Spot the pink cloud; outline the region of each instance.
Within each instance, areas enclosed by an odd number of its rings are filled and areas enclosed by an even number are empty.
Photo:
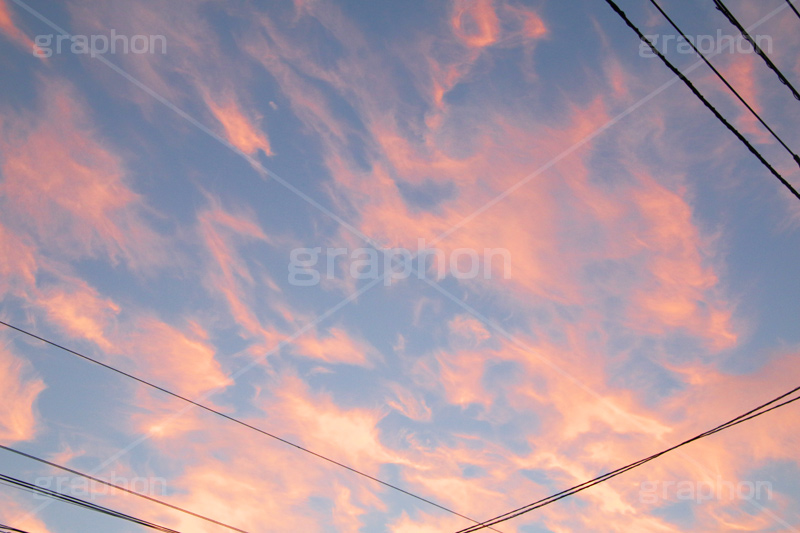
[[[145,312],[129,309],[124,314],[119,304],[99,294],[97,290],[81,280],[66,280],[60,285],[54,285],[44,289],[39,294],[34,304],[45,311],[47,318],[74,338],[92,341],[108,355],[123,356],[134,362],[145,377],[183,395],[197,397],[206,392],[228,386],[230,382],[216,359],[216,350],[208,340],[208,332],[197,322],[187,317],[185,328],[179,329]]]
[[[260,242],[268,244],[273,241],[262,230],[252,214],[248,213],[233,214],[223,209],[216,201],[212,201],[211,207],[198,215],[198,224],[197,229],[201,242],[208,253],[208,260],[203,276],[204,285],[212,297],[222,299],[226,304],[231,317],[249,337],[260,339],[260,344],[253,350],[271,349],[281,338],[272,326],[265,323],[258,313],[253,291],[256,286],[263,287],[273,296],[268,303],[275,308],[280,308],[279,290],[266,271],[252,272],[239,248],[247,244]]]
[[[111,327],[120,311],[120,307],[110,299],[102,297],[95,289],[82,280],[73,280],[73,286],[69,288],[63,287],[52,287],[44,290],[37,300],[37,304],[43,308],[51,321],[56,323],[73,337],[86,339],[95,343],[105,351],[114,350],[113,342],[108,338],[106,331]]]
[[[498,17],[494,9],[492,0],[480,0],[472,2],[457,0],[453,3],[453,12],[451,21],[455,34],[470,46],[481,48],[490,45],[496,41],[500,32],[500,25]]]
[[[659,329],[666,327],[681,327],[700,337],[707,337],[712,347],[718,351],[736,345],[737,337],[731,323],[731,313],[724,303],[715,305],[713,301],[709,302],[708,296],[718,283],[718,278],[710,268],[705,265],[700,251],[707,247],[702,236],[692,221],[692,210],[681,195],[670,191],[646,177],[641,177],[645,187],[635,193],[634,200],[644,224],[637,237],[642,246],[653,251],[646,263],[652,281],[637,292],[634,300],[638,305],[631,320],[642,325],[649,324]],[[712,303],[707,311],[700,307],[700,301]]]
[[[202,509],[204,514],[226,518],[226,522],[250,530],[262,530],[264,513],[281,517],[280,524],[269,530],[322,531],[330,527],[330,514],[308,507],[312,498],[329,500],[334,510],[332,520],[343,531],[354,531],[363,526],[362,518],[369,509],[386,509],[372,484],[335,466],[280,443],[234,425],[225,426],[225,431],[220,431],[216,420],[210,423],[204,414],[191,410],[170,421],[164,419],[163,413],[140,415],[135,423],[138,428],[148,430],[155,438],[151,441],[180,473],[169,484],[183,492],[173,500],[188,508]],[[326,455],[373,473],[381,463],[395,460],[395,456],[379,442],[376,426],[380,416],[377,412],[361,408],[344,408],[337,405],[326,394],[313,392],[297,377],[283,376],[278,383],[255,402],[263,409],[263,415],[249,417],[247,421],[259,427],[280,428],[280,434],[311,449],[323,450]],[[201,524],[193,519],[176,515],[172,523],[182,530],[202,530]],[[220,497],[222,487],[226,496]]]
[[[762,93],[758,73],[762,67],[760,58],[754,54],[729,54],[730,60],[722,67],[717,67],[726,79],[755,111],[763,117],[764,113],[762,102]],[[755,140],[760,143],[768,143],[772,141],[772,137],[749,111],[724,87],[719,82],[717,87],[734,102],[739,112],[736,127],[749,136],[755,136]]]
[[[317,394],[311,392],[306,384],[296,378],[285,377],[282,386],[276,393],[281,409],[274,422],[287,431],[301,435],[310,448],[327,449],[330,454],[357,468],[374,471],[377,465],[395,459],[395,454],[386,449],[380,442],[376,423],[382,418],[379,412],[361,408],[343,409],[337,406],[329,396],[321,393]]]
[[[444,352],[437,359],[440,366],[440,379],[449,403],[466,407],[474,403],[489,406],[493,401],[493,396],[484,389],[482,382],[486,369],[485,365],[487,358],[483,352],[462,352],[454,353]]]
[[[340,328],[332,327],[325,336],[313,335],[305,335],[296,339],[293,345],[293,350],[296,354],[314,358],[330,363],[340,363],[369,366],[371,361],[376,355],[376,351],[365,341],[354,339],[344,330]]]
[[[256,155],[260,149],[268,156],[274,155],[269,138],[260,125],[264,118],[252,105],[253,100],[233,80],[245,80],[249,73],[235,61],[221,53],[216,31],[209,23],[204,13],[194,4],[164,4],[155,0],[148,0],[135,4],[111,4],[95,0],[71,4],[69,8],[74,24],[87,33],[107,33],[107,28],[115,28],[119,34],[135,35],[139,34],[163,36],[169,52],[149,54],[147,58],[133,54],[119,55],[117,60],[126,71],[156,93],[220,134],[222,138],[247,155]],[[162,113],[162,105],[137,87],[126,81],[99,77],[99,83],[108,84],[112,91],[124,94],[141,107],[151,119]],[[207,121],[194,110],[198,107],[212,122]],[[175,73],[180,73],[183,84],[175,84]],[[185,120],[177,115],[172,115],[177,124]]]
[[[51,531],[43,521],[31,513],[30,503],[20,503],[23,499],[28,500],[29,496],[24,492],[8,487],[3,487],[4,497],[3,505],[0,509],[0,521],[5,524],[27,531],[34,531],[42,533],[49,533]],[[10,497],[5,495],[10,493]]]
[[[396,410],[412,420],[428,422],[432,419],[432,410],[427,404],[425,399],[416,394],[411,390],[396,383],[391,383],[386,386],[391,390],[392,395],[388,396],[386,402],[388,406]]]
[[[521,33],[528,39],[540,39],[545,37],[550,33],[544,21],[535,10],[522,6],[516,6],[504,3],[501,8],[508,13],[514,18],[521,23]]]
[[[234,146],[246,154],[253,155],[259,150],[263,150],[265,154],[269,156],[273,155],[267,136],[254,124],[261,119],[256,116],[249,116],[242,110],[240,105],[230,96],[214,99],[206,91],[203,98],[213,115],[222,126],[224,131],[224,137]]]
[[[31,287],[35,285],[35,277],[38,269],[36,249],[29,244],[28,240],[12,232],[7,227],[0,223],[0,295],[4,295],[10,292],[18,292],[24,287]]]
[[[572,303],[586,302],[589,296],[577,280],[582,267],[605,256],[641,269],[641,280],[629,280],[624,291],[642,296],[631,304],[630,315],[642,329],[649,323],[675,328],[690,328],[693,334],[709,337],[709,345],[721,350],[736,344],[731,325],[731,307],[719,298],[716,273],[700,252],[708,240],[695,228],[685,190],[674,191],[644,176],[639,183],[621,183],[616,191],[594,185],[587,160],[592,145],[588,145],[544,174],[521,188],[436,245],[447,254],[458,248],[484,249],[490,247],[508,250],[513,261],[511,280],[491,279],[494,290],[513,285],[525,294]],[[364,172],[347,155],[337,136],[323,135],[325,162],[339,188],[330,188],[337,203],[360,213],[360,230],[386,244],[414,249],[418,236],[429,240],[460,222],[462,218],[526,176],[538,165],[597,131],[611,119],[602,96],[584,104],[574,104],[565,119],[557,126],[508,115],[508,110],[491,108],[470,119],[475,128],[465,130],[462,123],[451,124],[457,110],[447,110],[433,102],[438,117],[436,126],[411,136],[385,110],[398,105],[392,92],[358,90],[352,103],[361,115],[375,144],[370,172]],[[458,194],[443,201],[436,211],[413,209],[401,193],[397,182],[417,185],[432,177],[437,182],[458,185]],[[440,97],[469,70],[448,67],[475,60],[463,57],[416,64],[414,72],[418,79],[439,79]],[[321,131],[334,131],[336,122],[306,98],[314,93],[298,83],[283,85],[299,112],[326,126]],[[299,60],[302,68],[340,86],[335,74],[296,51],[289,58]],[[493,35],[492,3],[470,5],[482,18],[486,35]],[[625,73],[618,64],[612,74],[614,86],[627,86]],[[342,38],[343,46],[358,48],[359,37]],[[683,225],[667,239],[675,214]],[[664,203],[657,216],[649,211],[646,203]],[[600,234],[607,250],[583,235]],[[640,127],[658,127],[659,113]],[[642,227],[629,227],[631,218],[647,220]],[[363,65],[347,65],[347,72],[361,72]],[[281,32],[271,25],[269,34],[279,41]],[[274,59],[263,63],[271,71],[277,67]],[[281,47],[270,54],[289,54]],[[626,98],[627,92],[618,90],[617,98]]]
[[[425,513],[415,518],[410,517],[405,511],[401,516],[390,524],[389,529],[392,533],[438,533],[444,531],[457,531],[472,524],[460,518],[448,515],[444,516],[438,516]]]
[[[0,189],[7,205],[7,214],[15,214],[17,225],[30,231],[45,246],[70,257],[94,257],[102,253],[114,262],[122,260],[136,270],[162,261],[161,240],[143,219],[143,199],[128,186],[122,161],[98,137],[85,108],[68,84],[62,80],[43,78],[40,98],[41,114],[36,120],[19,114],[3,122],[2,169],[5,179]]]
[[[33,375],[29,366],[26,362],[13,354],[7,346],[0,348],[0,386],[4,392],[4,398],[0,412],[0,441],[6,444],[33,439],[38,425],[38,415],[35,405],[37,397],[46,387],[43,381]]]
[[[6,0],[0,0],[0,32],[16,44],[27,51],[32,52],[35,48],[33,41],[19,28],[15,22],[10,6]]]
[[[138,318],[124,340],[124,353],[147,371],[148,378],[158,382],[171,390],[190,397],[197,398],[204,393],[226,387],[232,383],[215,357],[217,351],[208,340],[208,334],[197,322],[189,322],[184,331],[152,317],[145,317]]]
[[[722,290],[713,241],[694,220],[694,205],[681,170],[675,179],[636,158],[651,148],[637,140],[653,134],[659,147],[665,110],[659,107],[610,140],[620,145],[618,172],[592,166],[598,145],[589,143],[437,244],[448,254],[459,248],[506,248],[512,257],[512,277],[459,281],[460,297],[487,296],[518,326],[507,326],[527,347],[511,342],[465,313],[450,320],[444,332],[450,345],[416,357],[398,350],[415,386],[387,383],[384,407],[341,406],[331,394],[313,388],[289,371],[270,370],[268,384],[256,388],[255,403],[263,412],[248,419],[375,475],[386,464],[398,466],[404,483],[471,516],[476,508],[487,516],[550,493],[551,487],[528,480],[520,470],[541,469],[551,482],[566,486],[633,459],[725,414],[720,408],[698,418],[685,416],[693,405],[746,405],[735,389],[761,390],[791,373],[796,358],[786,356],[752,380],[732,378],[690,361],[670,368],[686,387],[653,407],[609,378],[616,357],[608,339],[619,330],[658,341],[686,332],[714,353],[737,345],[733,309]],[[427,56],[437,41],[421,39],[402,53],[424,102],[419,124],[400,124],[404,107],[357,32],[333,6],[296,2],[297,17],[313,17],[343,45],[342,59],[329,66],[272,19],[259,19],[243,46],[278,82],[293,111],[322,142],[323,160],[332,177],[328,190],[336,205],[358,214],[358,228],[383,242],[414,249],[418,236],[430,239],[446,231],[545,162],[609,122],[609,109],[630,97],[627,73],[612,59],[606,64],[613,93],[570,104],[570,110],[550,123],[498,104],[469,102],[456,109],[443,96],[460,82],[469,79],[478,60],[512,35],[532,40],[546,37],[548,28],[534,11],[489,1],[455,2],[449,23],[461,46],[452,56]],[[227,210],[214,201],[197,216],[196,235],[206,259],[199,266],[203,287],[217,303],[202,320],[186,315],[171,325],[147,311],[124,309],[86,283],[42,287],[38,304],[71,336],[88,340],[137,364],[148,376],[183,394],[197,396],[232,385],[217,357],[209,321],[235,324],[254,354],[284,338],[275,321],[294,325],[304,318],[282,300],[281,291],[258,262],[248,260],[247,247],[272,246],[280,239],[264,230],[253,213]],[[178,501],[246,528],[264,528],[263,516],[282,516],[278,531],[359,530],[368,512],[387,509],[379,489],[310,456],[236,428],[224,429],[193,411],[171,419],[178,402],[152,402],[129,425],[152,436],[152,443],[177,471]],[[83,255],[129,260],[140,250],[127,236],[127,223],[145,232],[138,213],[143,199],[126,186],[121,162],[73,108],[75,98],[65,98],[47,115],[61,126],[56,136],[37,123],[27,132],[21,119],[11,125],[25,142],[13,140],[4,172],[17,175],[8,191],[37,219],[30,233],[47,245],[65,223]],[[191,17],[191,33],[182,43],[190,51],[170,66],[181,67],[230,142],[248,154],[271,150],[245,95],[210,88],[209,79],[224,71],[219,54],[211,54],[205,69],[190,64],[216,43],[203,39],[201,22]],[[629,531],[678,531],[665,521],[648,515],[636,497],[635,476],[586,491],[585,514],[557,504],[539,516],[555,531],[589,530],[604,522]],[[447,442],[430,447],[412,430],[402,430],[403,447],[393,448],[381,439],[381,422],[388,407],[423,425],[437,419],[441,405],[476,409],[478,421],[499,426],[518,417],[531,421],[517,436],[531,451],[514,451],[504,442],[466,431],[447,433]],[[730,476],[744,475],[747,457],[793,460],[791,423],[775,434],[757,436],[747,446],[732,438],[694,448],[700,462]],[[325,362],[370,366],[376,356],[372,347],[342,326],[298,338],[294,353]],[[323,83],[351,104],[365,128],[359,132],[371,170],[348,154],[346,138],[355,131],[336,116],[319,84]],[[392,532],[455,530],[468,525],[456,517],[420,514],[395,518]],[[402,193],[402,187],[430,183],[453,184],[456,191],[428,210],[415,205]],[[35,285],[36,255],[20,252],[0,262],[0,272]],[[642,477],[706,476],[704,469],[675,460],[652,465]],[[56,163],[64,159],[93,208],[84,214]],[[697,516],[702,528],[734,523],[722,504]],[[510,362],[516,381],[492,387],[489,367]],[[607,326],[603,302],[610,297],[623,301],[620,323]],[[2,250],[27,251],[28,237],[0,232]],[[415,308],[414,326],[427,326],[423,317],[437,304],[421,299]],[[609,263],[623,272],[599,282],[585,280]],[[158,21],[156,9],[130,10],[137,24]],[[44,200],[27,196],[21,185],[35,175]],[[170,522],[189,532],[203,529],[195,520],[170,516]],[[162,67],[141,66],[149,81],[164,82]],[[317,497],[331,502],[331,515],[308,506]],[[738,523],[750,529],[765,523],[761,515]],[[461,464],[474,465],[479,474],[469,479]],[[146,252],[155,238],[142,238]],[[58,149],[55,137],[70,139]]]

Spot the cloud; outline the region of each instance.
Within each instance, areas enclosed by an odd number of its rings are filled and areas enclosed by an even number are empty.
[[[117,316],[120,312],[120,307],[110,299],[101,297],[95,289],[82,280],[73,280],[74,286],[70,288],[62,287],[51,287],[44,290],[37,300],[37,305],[41,306],[45,311],[49,320],[57,324],[73,337],[80,338],[92,341],[105,351],[114,350],[113,342],[107,336],[106,331],[115,321]]]
[[[646,177],[642,177],[644,187],[635,193],[634,199],[643,224],[637,237],[641,245],[653,251],[647,261],[647,270],[651,279],[633,297],[637,306],[630,317],[633,321],[650,328],[681,327],[700,337],[707,337],[713,349],[720,350],[734,346],[738,340],[731,324],[732,315],[724,302],[717,303],[712,299],[718,283],[718,276],[705,263],[701,250],[709,248],[693,222],[691,208],[681,195],[668,190]]]
[[[34,52],[35,46],[33,42],[15,22],[15,18],[11,10],[10,6],[6,0],[0,0],[0,32],[17,45],[29,52]]]
[[[4,296],[10,292],[20,292],[25,287],[32,287],[35,283],[35,279],[38,268],[37,254],[35,248],[21,236],[14,233],[0,222],[0,295]]]
[[[125,354],[146,371],[149,379],[156,381],[171,390],[189,397],[198,398],[202,394],[229,386],[232,382],[225,374],[219,362],[215,357],[217,351],[208,339],[208,333],[197,322],[189,322],[184,331],[152,317],[145,316],[136,320],[132,325],[131,331],[125,336],[122,346]]]
[[[492,0],[480,0],[472,2],[464,0],[456,0],[453,4],[453,11],[451,22],[455,34],[469,46],[480,48],[493,44],[498,38],[500,31],[499,19],[494,9]]]
[[[264,118],[240,83],[249,77],[248,70],[223,52],[217,29],[197,4],[165,4],[157,1],[140,2],[136,6],[92,0],[71,5],[70,10],[74,23],[87,31],[104,31],[114,27],[119,34],[163,36],[168,45],[169,54],[148,54],[147,58],[133,54],[121,55],[116,59],[125,70],[152,90],[205,124],[212,130],[221,130],[219,135],[237,149],[248,155],[256,155],[260,149],[268,156],[274,155],[270,140],[261,127]],[[159,117],[161,105],[150,96],[125,80],[110,81],[101,75],[101,83],[113,84],[113,90],[123,92],[152,118]],[[238,8],[227,6],[222,8],[229,16],[240,14]],[[218,126],[202,121],[203,115],[212,117]],[[184,118],[173,114],[174,120],[180,123]]]
[[[41,91],[39,95],[39,113],[36,118],[24,114],[10,113],[11,118],[3,121],[2,172],[5,178],[0,188],[7,217],[13,216],[15,228],[31,233],[42,246],[71,258],[104,256],[115,263],[122,261],[134,271],[158,264],[163,260],[162,241],[144,219],[145,206],[142,197],[129,187],[122,161],[99,138],[86,109],[67,81],[51,78],[41,79]]]
[[[225,139],[238,149],[249,155],[255,155],[258,150],[263,150],[265,154],[269,156],[274,155],[271,149],[270,144],[266,136],[254,123],[259,117],[249,118],[242,110],[239,104],[229,96],[215,99],[206,93],[204,99],[212,114],[223,127]]]
[[[429,423],[432,419],[432,410],[427,404],[424,398],[419,395],[414,393],[411,389],[404,387],[396,383],[391,383],[386,386],[392,393],[392,395],[387,395],[386,404],[410,419]]]
[[[511,4],[502,4],[503,9],[513,15],[517,20],[521,22],[521,30],[523,35],[529,39],[540,39],[549,35],[549,31],[544,21],[541,17],[535,10],[527,8],[523,6],[515,6]]]
[[[681,93],[665,94],[585,144],[647,86],[607,45],[598,64],[572,70],[563,86],[538,77],[553,66],[536,47],[560,27],[556,12],[489,0],[451,2],[426,24],[383,43],[333,3],[303,1],[268,14],[230,5],[144,3],[136,4],[92,2],[69,5],[76,27],[167,35],[171,54],[149,58],[119,57],[120,63],[160,93],[201,118],[244,154],[270,154],[279,136],[289,158],[301,154],[315,171],[302,185],[380,243],[412,249],[447,233],[435,246],[447,257],[462,248],[507,250],[511,276],[495,261],[490,278],[436,280],[455,296],[452,302],[412,278],[395,284],[383,294],[391,311],[383,316],[369,307],[343,308],[344,320],[309,331],[237,384],[227,375],[242,355],[261,356],[313,318],[315,304],[357,288],[357,282],[323,284],[313,296],[285,285],[285,264],[271,255],[289,241],[283,228],[258,213],[248,190],[226,182],[224,202],[203,191],[205,202],[181,222],[173,250],[192,259],[176,261],[148,218],[155,216],[117,149],[109,143],[75,88],[55,78],[44,79],[36,112],[9,110],[2,123],[3,214],[0,237],[0,290],[24,298],[24,307],[74,339],[89,341],[114,362],[185,396],[225,398],[219,409],[289,440],[479,519],[506,511],[663,448],[747,408],[757,394],[788,383],[798,362],[793,350],[768,356],[762,370],[742,377],[720,371],[744,336],[722,257],[721,232],[703,220],[694,173],[709,155],[667,135],[673,124],[697,112]],[[430,510],[327,462],[193,408],[173,417],[185,405],[135,386],[132,405],[114,421],[134,439],[148,435],[140,457],[170,480],[170,501],[252,530],[316,531],[382,528],[392,531],[454,531],[469,524],[461,519]],[[759,427],[749,439],[725,433],[697,444],[677,459],[668,458],[515,522],[557,530],[680,531],[665,511],[643,506],[637,491],[641,480],[744,478],[755,468],[795,463],[791,419],[784,425]],[[35,397],[43,386],[5,354],[6,367],[27,422],[0,419],[9,436],[35,437]],[[695,510],[691,530],[766,528],[765,512],[738,519],[725,501]],[[211,530],[193,519],[127,501],[126,507],[186,531]],[[331,244],[361,244],[324,217],[313,215],[307,225]],[[132,277],[172,261],[184,266],[180,278],[162,277],[152,286]],[[730,71],[763,108],[765,95],[746,64]],[[159,128],[152,102],[128,87],[113,94],[132,99]],[[81,461],[120,448],[107,431],[97,454],[82,453]],[[484,323],[458,305],[461,300],[490,318]],[[186,171],[201,180],[211,176],[189,162]],[[186,197],[165,199],[186,213]],[[117,83],[99,74],[97,90]],[[263,79],[276,94],[254,91]],[[702,129],[711,149],[726,152]],[[785,497],[775,507],[792,509]]]
[[[5,444],[12,444],[17,441],[31,440],[35,437],[38,425],[38,414],[35,403],[39,395],[46,387],[44,382],[33,374],[29,364],[22,359],[13,354],[7,344],[0,349],[0,386],[4,392],[3,407],[0,411],[0,440]]]
[[[197,232],[206,253],[206,262],[203,278],[204,286],[212,298],[224,300],[231,318],[247,337],[261,341],[252,349],[262,351],[272,348],[281,339],[276,330],[258,314],[264,311],[257,303],[266,302],[274,308],[280,308],[278,288],[266,271],[253,272],[251,264],[245,259],[242,248],[249,244],[269,244],[273,242],[265,233],[251,213],[232,213],[222,208],[218,201],[212,199],[209,208],[197,214]],[[268,293],[271,297],[258,300],[254,291],[256,287]]]
[[[323,336],[306,334],[294,341],[292,349],[296,354],[321,360],[330,363],[339,363],[370,366],[371,360],[377,355],[375,350],[364,341],[354,339],[343,329],[333,327]]]
[[[184,329],[180,329],[161,320],[154,315],[127,307],[124,312],[117,302],[99,294],[95,288],[80,279],[66,280],[61,283],[42,289],[33,304],[44,310],[49,321],[56,324],[73,338],[91,341],[109,356],[123,357],[140,369],[139,374],[177,393],[192,397],[198,397],[204,393],[225,387],[231,384],[216,358],[216,349],[210,344],[208,332],[196,321],[187,316]]]
[[[3,491],[12,495],[5,496],[3,508],[0,508],[0,521],[4,523],[25,531],[34,531],[44,533],[50,533],[51,531],[43,521],[37,517],[30,514],[27,503],[22,503],[21,500],[25,493],[9,487],[3,487]]]
[[[343,409],[336,405],[332,398],[322,393],[315,394],[309,390],[308,386],[297,378],[285,377],[281,387],[276,392],[276,398],[281,408],[280,415],[274,417],[274,422],[288,432],[300,435],[310,448],[319,449],[327,449],[328,453],[357,468],[373,471],[381,462],[394,460],[395,456],[380,443],[376,422],[381,418],[379,412],[364,408]]]
[[[435,533],[443,531],[457,531],[471,525],[471,523],[457,517],[447,516],[438,516],[427,514],[422,514],[414,519],[404,512],[402,516],[392,522],[389,527],[389,531],[393,533]]]
[[[729,59],[724,66],[717,68],[742,97],[762,118],[764,110],[762,103],[762,97],[757,69],[761,67],[759,58],[754,54],[728,54]],[[736,108],[740,110],[735,126],[743,133],[755,138],[756,142],[764,144],[772,142],[772,138],[756,119],[751,112],[745,109],[736,99]],[[736,97],[726,89],[718,85],[716,87],[732,100]]]
[[[171,501],[190,509],[201,509],[203,513],[248,530],[279,531],[325,531],[333,523],[343,531],[354,531],[363,526],[362,518],[369,510],[385,508],[371,483],[316,457],[300,452],[295,448],[217,419],[211,421],[197,410],[191,410],[171,422],[160,423],[163,414],[143,414],[136,419],[137,428],[160,427],[151,442],[168,461],[169,472],[169,487],[179,491]],[[394,460],[394,456],[380,443],[376,425],[380,415],[369,409],[340,407],[326,394],[312,391],[299,378],[284,375],[271,385],[254,403],[264,411],[244,418],[248,423],[275,431],[282,437],[368,472],[376,472],[381,462]],[[204,530],[201,523],[187,517],[175,515],[173,523],[180,530]],[[265,515],[280,516],[279,520],[264,522]]]

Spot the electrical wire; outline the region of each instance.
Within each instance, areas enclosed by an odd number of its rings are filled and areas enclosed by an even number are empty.
[[[799,400],[800,396],[778,403],[782,400],[800,391],[800,386],[789,391],[749,411],[714,428],[671,447],[640,460],[622,467],[570,488],[514,510],[503,514],[481,523],[458,531],[457,533],[471,533],[509,520],[573,495],[633,469],[686,445],[757,417]]]
[[[609,5],[637,35],[641,41],[647,44],[651,49],[662,61],[692,92],[714,115],[717,119],[725,125],[772,174],[800,201],[800,192],[791,185],[764,157],[738,130],[725,119],[720,113],[702,94],[686,76],[668,60],[654,44],[648,40],[639,28],[630,20],[622,9],[612,0],[605,0]]]
[[[0,524],[0,533],[30,533],[26,531],[16,528],[2,524]]]
[[[739,30],[742,35],[753,47],[757,55],[761,57],[769,68],[777,75],[780,80],[792,93],[795,99],[800,100],[800,93],[785,76],[760,47],[747,31],[724,4],[721,0],[714,0],[715,6],[729,21],[733,25]],[[790,5],[794,9],[790,1]]]
[[[105,368],[153,389],[195,406],[207,412],[254,431],[351,472],[420,501],[476,524],[478,521],[456,511],[390,483],[377,478],[355,468],[325,456],[239,419],[181,395],[158,385],[95,359],[4,321],[0,320],[0,324],[25,335],[78,357],[86,361]]]
[[[112,509],[65,494],[41,487],[0,473],[0,481],[15,488],[42,495],[106,515],[118,518],[166,533],[180,533],[180,532]]]
[[[0,448],[7,451],[38,462],[61,470],[106,486],[122,491],[181,512],[240,533],[249,533],[244,530],[232,526],[177,506],[168,503],[164,501],[120,486],[103,480],[81,472],[65,466],[57,464],[10,447],[0,444]]]
[[[800,166],[800,156],[791,149],[775,132],[716,68],[697,47],[692,40],[684,33],[655,0],[649,0],[655,7],[682,37],[684,41],[689,43],[695,52],[716,75],[750,112],[789,153],[793,158],[796,163]]]
[[[800,18],[800,11],[795,7],[794,3],[790,0],[785,0],[793,12]]]

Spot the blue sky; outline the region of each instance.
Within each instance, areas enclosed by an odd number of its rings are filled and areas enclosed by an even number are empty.
[[[800,204],[639,41],[605,2],[462,0],[435,2],[134,2],[4,0],[0,2],[0,309],[1,319],[475,519],[487,519],[678,443],[797,386],[800,302]],[[470,522],[6,328],[0,336],[0,443],[118,483],[137,483],[144,492],[248,531],[439,532],[466,528]],[[798,411],[791,406],[709,438],[590,490],[504,524],[502,531],[798,531]],[[675,37],[675,32],[648,1],[621,0],[619,5],[791,184],[800,185],[800,170],[789,155]],[[800,105],[755,53],[712,49],[712,62],[796,152]],[[0,485],[0,523],[37,532],[138,531],[137,526]],[[63,473],[0,450],[0,472],[66,491],[180,531],[216,531],[224,529],[126,494],[89,494]],[[786,76],[800,85],[800,22],[784,0],[730,1],[728,7],[761,41]],[[701,43],[738,33],[710,2],[659,2],[687,34]],[[404,272],[402,263],[420,251],[420,239],[433,257],[425,270]],[[725,483],[771,489],[752,497],[724,492]],[[392,251],[399,262],[392,273],[374,246]],[[119,50],[98,50],[114,30]],[[314,283],[296,284],[292,272],[305,272]],[[57,48],[58,27],[74,36]],[[75,47],[84,36],[96,49]]]

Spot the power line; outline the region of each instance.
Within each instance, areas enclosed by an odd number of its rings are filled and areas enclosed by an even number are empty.
[[[88,362],[98,365],[153,389],[195,406],[203,410],[261,434],[344,469],[406,495],[476,524],[478,521],[435,502],[406,490],[398,486],[382,480],[357,469],[313,451],[239,419],[181,395],[158,385],[78,352],[21,328],[0,320],[0,324],[25,335],[78,357]]]
[[[0,533],[30,533],[26,531],[16,528],[2,524],[0,524]]]
[[[719,121],[723,123],[776,178],[800,201],[800,194],[764,157],[738,130],[725,119],[720,113],[702,94],[686,76],[669,61],[653,43],[649,41],[637,26],[630,20],[622,9],[612,0],[605,0],[611,7],[637,35],[641,41],[647,44],[651,49],[662,61],[695,95],[715,116]]]
[[[174,505],[168,503],[164,501],[120,486],[67,467],[46,460],[10,447],[0,444],[0,449],[5,450],[38,462],[73,474],[103,485],[116,489],[159,504],[206,521],[241,533],[248,533],[243,530]]]
[[[15,488],[42,495],[106,515],[118,518],[153,529],[167,533],[180,533],[178,531],[112,509],[65,494],[32,484],[0,473],[0,481]]]
[[[785,0],[793,12],[800,18],[800,13],[791,0]]]
[[[668,15],[655,0],[649,0],[682,37],[684,41],[689,43],[695,52],[716,75],[739,100],[751,113],[772,135],[789,153],[800,167],[800,158],[773,130],[750,105],[706,57],[697,47],[692,39],[687,36]],[[793,9],[795,7],[790,3]]]
[[[799,391],[800,387],[796,388],[773,399],[766,403],[714,428],[676,445],[635,462],[602,475],[573,487],[514,510],[503,514],[479,524],[458,531],[457,533],[471,533],[501,523],[568,497],[640,466],[670,452],[696,441],[757,417],[794,402],[800,400],[800,396],[775,404]]]
[[[761,57],[770,69],[773,70],[780,80],[792,93],[795,99],[800,100],[800,93],[784,75],[776,65],[772,61],[747,31],[724,4],[721,0],[714,0],[715,6],[729,21],[733,25],[739,30],[742,35],[753,47],[757,55]],[[794,10],[794,7],[790,1],[789,4]]]

